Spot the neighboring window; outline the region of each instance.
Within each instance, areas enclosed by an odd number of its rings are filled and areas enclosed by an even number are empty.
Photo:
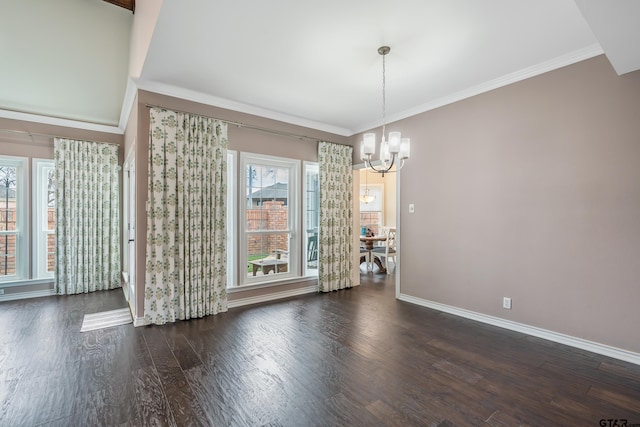
[[[382,184],[368,184],[369,194],[375,197],[370,203],[365,203],[360,200],[360,220],[361,234],[363,229],[370,228],[377,237],[381,233],[383,222],[383,195],[384,193]],[[366,189],[364,185],[361,185],[360,194],[364,194]]]
[[[260,155],[241,153],[241,165],[245,182],[245,190],[241,192],[240,233],[240,265],[247,266],[240,278],[240,284],[253,284],[300,275],[298,269],[300,256],[298,226],[296,221],[298,205],[297,192],[300,162],[296,160]]]
[[[0,157],[0,281],[11,281],[25,279],[29,261],[26,251],[28,237],[26,223],[27,214],[26,207],[26,187],[27,183],[26,174],[26,159],[13,157]]]
[[[34,200],[33,204],[34,212],[34,226],[33,230],[34,234],[33,253],[34,267],[35,271],[34,278],[53,277],[55,272],[55,171],[54,160],[34,159],[34,175],[33,179],[34,185]]]
[[[236,239],[233,237],[236,236],[236,221],[235,217],[237,202],[237,187],[236,183],[237,157],[237,152],[228,149],[227,160],[227,212],[226,216],[227,228],[227,287],[232,287],[237,285],[237,269],[233,267],[236,266]]]
[[[304,162],[304,198],[303,203],[304,215],[303,219],[304,227],[304,241],[306,244],[305,270],[304,275],[318,275],[318,241],[319,219],[319,167],[317,163]]]

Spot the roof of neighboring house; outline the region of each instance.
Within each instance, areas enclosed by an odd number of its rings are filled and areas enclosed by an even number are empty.
[[[287,183],[277,183],[270,186],[264,188],[260,190],[256,191],[251,194],[251,198],[255,200],[265,200],[288,199],[288,187]],[[247,199],[250,197],[248,195]]]
[[[5,198],[7,194],[7,188],[3,186],[0,186],[0,200],[6,199]],[[16,197],[16,190],[13,188],[9,188],[8,191],[8,198],[11,199],[15,199]]]

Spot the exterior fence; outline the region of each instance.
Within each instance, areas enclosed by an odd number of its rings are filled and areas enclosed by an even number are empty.
[[[267,230],[287,230],[288,226],[288,207],[284,205],[284,201],[265,201],[260,208],[255,208],[247,209],[246,214],[248,231]],[[262,255],[266,256],[277,250],[288,251],[288,245],[289,237],[288,233],[272,233],[268,234],[248,234],[248,253],[249,257]]]
[[[13,275],[16,271],[16,256],[15,258],[17,242],[16,234],[6,234],[0,236],[0,252],[3,256],[0,259],[0,276],[5,275]],[[11,202],[8,209],[0,209],[0,231],[16,231],[16,212],[15,203]]]
[[[17,238],[15,234],[5,234],[0,237],[0,276],[14,275],[16,271]],[[13,231],[17,230],[16,224],[17,214],[15,204],[11,203],[8,209],[0,209],[0,231]],[[48,271],[54,271],[55,253],[55,235],[49,235],[47,238],[47,267]],[[49,207],[47,214],[48,227],[51,231],[55,228],[55,208]]]
[[[260,208],[247,209],[247,227],[249,231],[268,230],[276,230],[276,233],[262,234],[249,234],[248,241],[248,256],[269,256],[276,250],[288,251],[289,237],[288,233],[278,233],[277,230],[286,230],[288,226],[288,206],[285,206],[283,201],[265,201]],[[13,275],[16,271],[16,235],[0,235],[0,276]],[[0,231],[9,231],[16,230],[16,207],[11,205],[8,209],[0,209]],[[55,235],[47,235],[47,265],[48,271],[54,271],[55,253]],[[55,207],[48,208],[47,217],[48,225],[50,230],[55,229]]]

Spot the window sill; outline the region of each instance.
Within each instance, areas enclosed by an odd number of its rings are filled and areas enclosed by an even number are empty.
[[[54,277],[47,277],[49,278],[27,279],[22,279],[10,281],[0,282],[0,288],[9,288],[14,287],[34,285],[52,283],[56,280]]]
[[[231,294],[240,293],[253,290],[272,287],[276,287],[293,284],[317,282],[318,278],[317,276],[300,276],[291,278],[284,279],[274,280],[257,284],[243,285],[236,286],[227,288],[227,294]]]
[[[264,284],[251,286],[248,290],[246,286],[240,289],[234,289],[233,296],[229,298],[227,305],[228,309],[232,309],[254,304],[263,303],[279,300],[285,298],[295,297],[307,294],[318,292],[317,277],[300,277],[298,281],[290,279],[280,281],[276,283]],[[254,291],[259,288],[267,289],[262,292],[241,292],[252,290]],[[283,285],[292,284],[299,285],[294,288],[287,288]]]

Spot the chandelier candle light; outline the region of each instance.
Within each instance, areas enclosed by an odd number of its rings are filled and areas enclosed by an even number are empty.
[[[386,129],[386,80],[385,57],[390,51],[390,47],[386,46],[378,47],[378,52],[382,57],[382,67],[383,71],[382,76],[382,104],[383,108],[382,139],[380,146],[380,167],[376,168],[372,163],[372,157],[375,153],[376,137],[375,133],[365,133],[362,140],[360,152],[361,158],[369,169],[377,173],[381,173],[383,178],[385,173],[394,172],[402,168],[405,160],[409,158],[410,152],[410,138],[401,138],[401,132],[390,132],[388,142],[385,137]],[[397,169],[391,170],[395,163]],[[396,165],[396,159],[400,161]]]

